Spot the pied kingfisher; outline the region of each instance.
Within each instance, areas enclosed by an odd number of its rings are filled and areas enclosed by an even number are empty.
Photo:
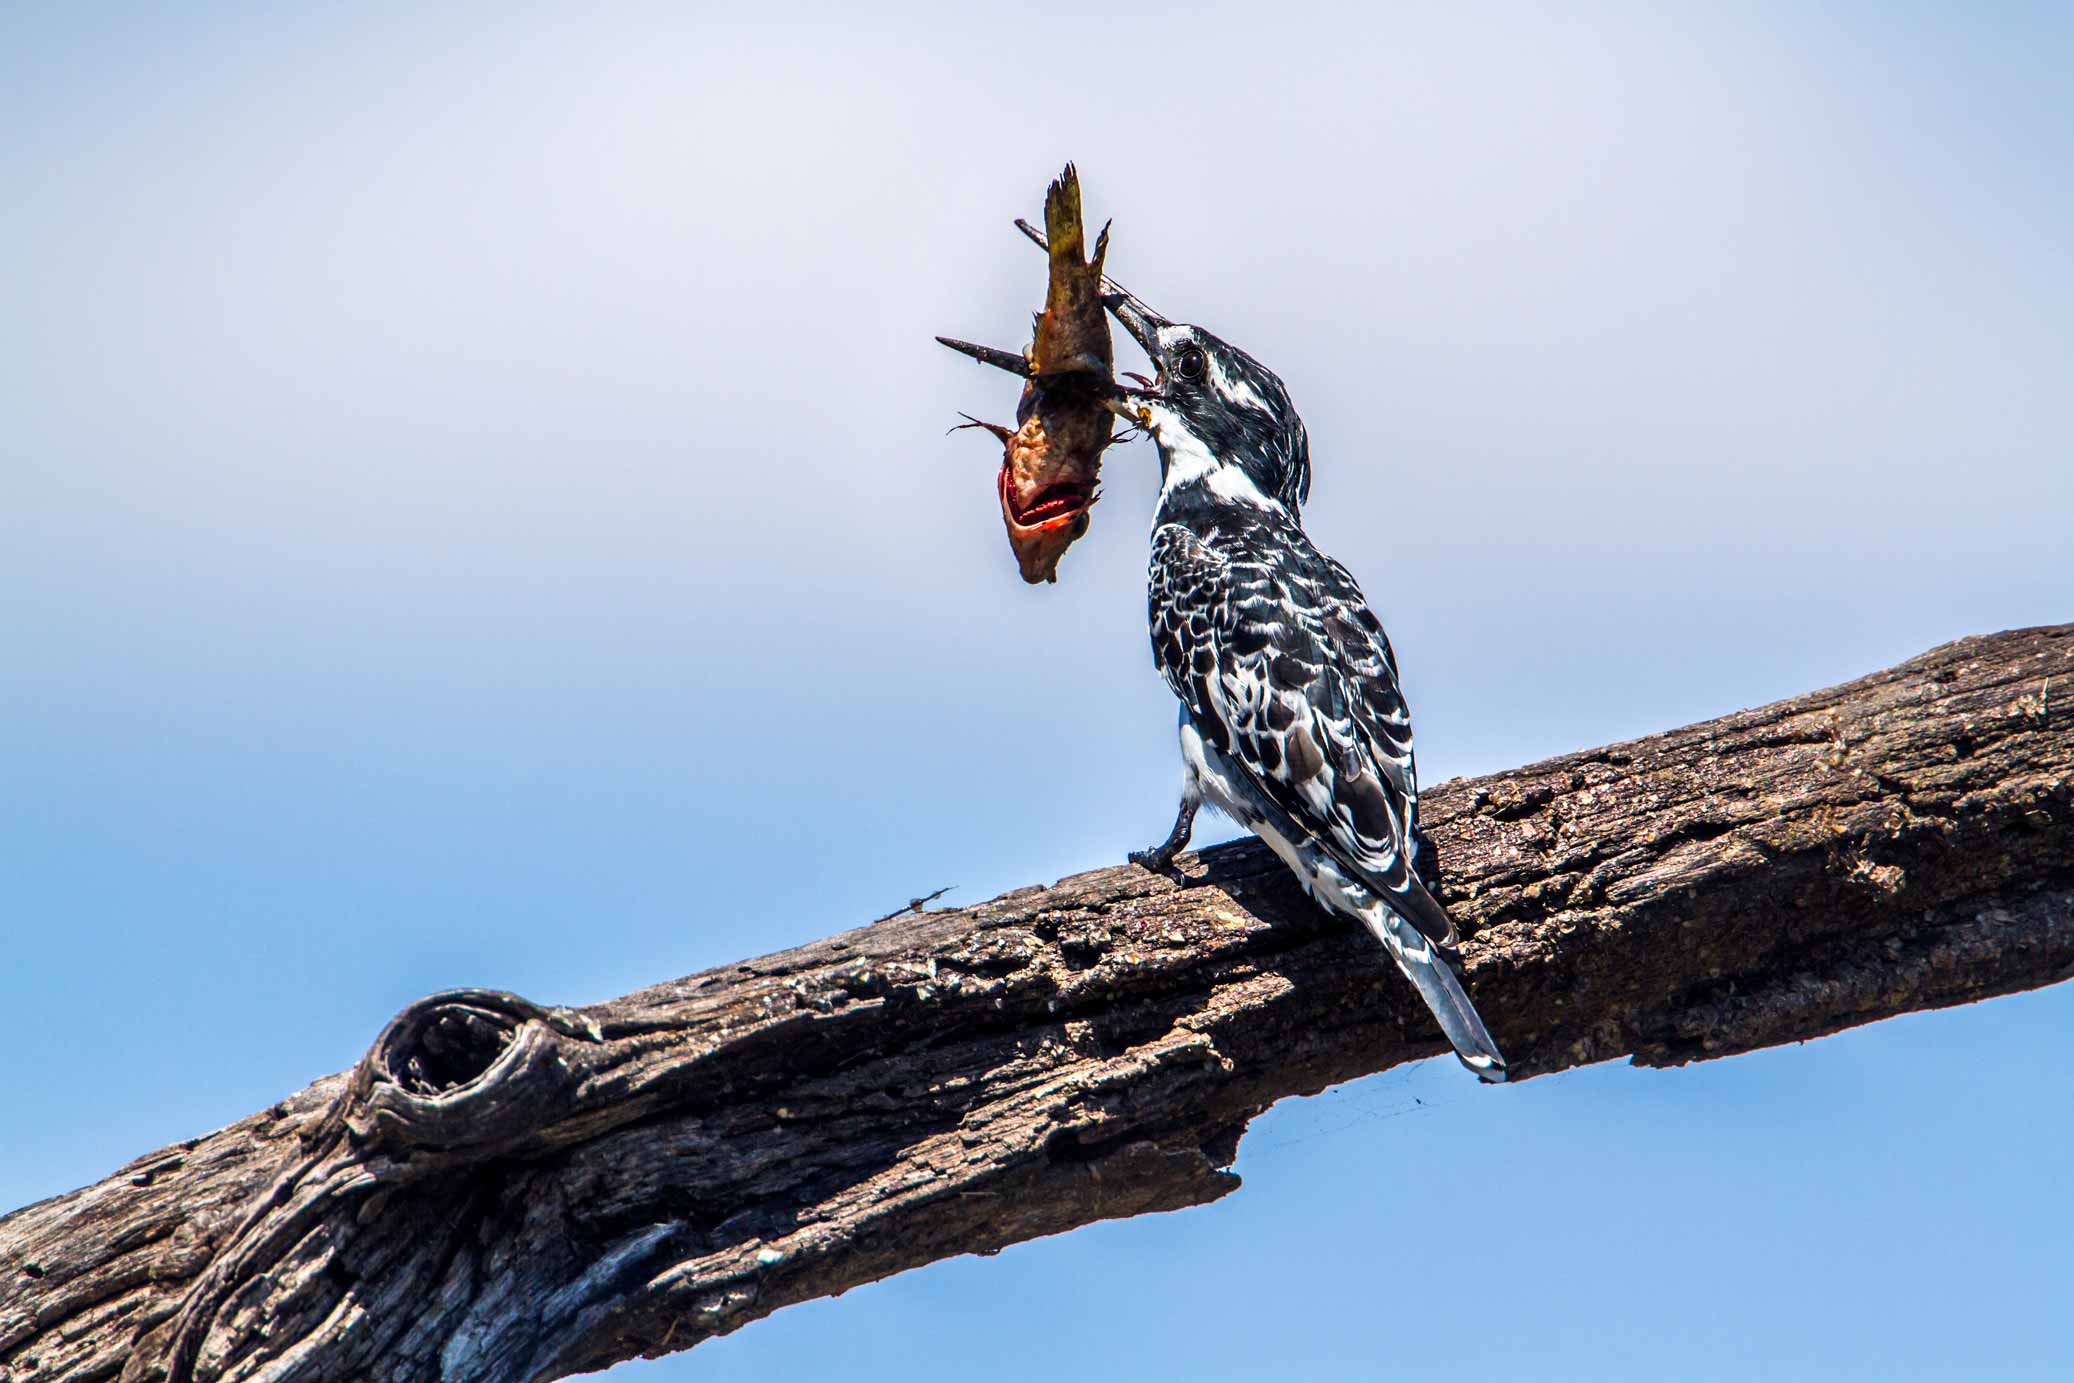
[[[1185,775],[1179,814],[1166,841],[1132,860],[1162,870],[1188,841],[1197,809],[1205,799],[1260,837],[1328,910],[1361,922],[1377,938],[1416,987],[1464,1065],[1487,1082],[1505,1079],[1506,1063],[1451,966],[1458,931],[1414,868],[1416,785],[1410,720],[1388,638],[1347,569],[1316,550],[1299,522],[1311,479],[1307,432],[1281,381],[1252,357],[1198,327],[1169,322],[1111,282],[1104,285],[1106,305],[1152,358],[1158,377],[1121,393],[1114,410],[1146,430],[1157,445],[1163,474],[1149,563],[1149,623],[1155,663],[1181,703],[1180,738]]]

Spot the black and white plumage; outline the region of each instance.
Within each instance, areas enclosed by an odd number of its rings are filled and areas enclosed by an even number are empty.
[[[1169,322],[1111,284],[1108,305],[1151,356],[1159,377],[1120,399],[1116,409],[1151,434],[1162,460],[1162,488],[1153,528],[1148,591],[1151,640],[1157,666],[1181,703],[1180,734],[1186,777],[1175,829],[1161,846],[1131,858],[1162,869],[1187,841],[1198,805],[1206,800],[1261,837],[1326,908],[1366,925],[1417,988],[1464,1064],[1486,1081],[1504,1080],[1506,1065],[1452,967],[1458,932],[1415,868],[1417,787],[1411,725],[1389,640],[1348,570],[1316,549],[1300,525],[1311,476],[1307,433],[1280,380],[1251,357],[1199,328]]]

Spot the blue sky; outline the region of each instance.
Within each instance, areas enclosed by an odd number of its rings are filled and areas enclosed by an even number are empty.
[[[1021,586],[1000,535],[984,439],[943,432],[959,410],[1006,413],[1003,385],[933,346],[936,331],[1014,343],[1041,279],[1009,225],[1068,156],[1115,228],[1114,273],[1153,304],[1251,348],[1286,378],[1315,440],[1312,531],[1363,580],[1400,650],[1428,783],[1704,718],[1873,670],[1954,636],[2074,616],[2074,268],[2074,22],[2053,6],[1137,7],[790,9],[782,22],[699,5],[134,7],[16,5],[0,28],[0,866],[1,990],[17,1059],[0,1077],[0,1206],[52,1195],[344,1067],[410,998],[459,983],[578,1003],[851,926],[945,883],[959,902],[1115,860],[1165,830],[1177,777],[1170,704],[1144,649],[1141,582],[1153,456],[1113,452],[1094,528],[1047,589]],[[1222,1203],[946,1264],[799,1309],[625,1378],[953,1377],[1033,1323],[1050,1352],[1002,1360],[1000,1377],[1361,1375],[1924,1378],[2065,1376],[2074,1088],[2063,1064],[2074,1000],[2063,988],[1668,1074],[1608,1066],[1488,1092],[1435,1063],[1276,1108],[1241,1147],[1245,1190]]]

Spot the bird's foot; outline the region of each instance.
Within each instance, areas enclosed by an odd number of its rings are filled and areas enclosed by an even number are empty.
[[[1192,795],[1183,798],[1173,829],[1165,840],[1152,849],[1130,852],[1127,857],[1129,861],[1152,872],[1178,878],[1178,872],[1173,865],[1174,858],[1188,842],[1200,800]]]
[[[1155,873],[1173,873],[1173,860],[1180,851],[1169,843],[1151,849],[1131,851],[1126,855],[1129,862]]]

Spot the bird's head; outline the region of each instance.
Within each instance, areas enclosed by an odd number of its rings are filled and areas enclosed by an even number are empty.
[[[1199,486],[1215,499],[1229,502],[1279,504],[1294,519],[1308,496],[1310,473],[1307,433],[1281,380],[1252,356],[1199,327],[1168,321],[1127,291],[1105,283],[1104,303],[1149,356],[1158,374],[1139,388],[1123,390],[1114,407],[1120,416],[1145,428],[1160,449],[1164,495],[1186,486]]]

